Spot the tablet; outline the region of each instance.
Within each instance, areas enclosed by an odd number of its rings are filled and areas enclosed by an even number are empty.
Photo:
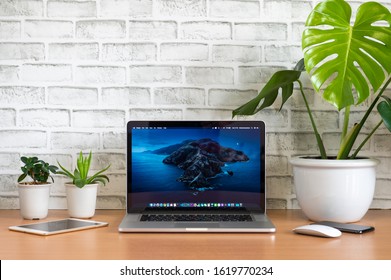
[[[109,224],[105,222],[94,221],[90,220],[85,220],[70,218],[66,218],[68,219],[57,220],[45,222],[35,223],[9,227],[9,230],[22,232],[40,235],[52,235],[56,234],[82,230],[94,228],[107,226]]]

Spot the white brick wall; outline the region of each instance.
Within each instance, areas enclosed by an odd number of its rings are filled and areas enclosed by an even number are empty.
[[[51,60],[57,60],[70,61],[74,60],[77,61],[86,60],[97,61],[99,58],[99,47],[98,43],[51,43],[48,47],[48,58]]]
[[[35,61],[44,60],[45,54],[45,47],[43,43],[38,43],[8,42],[4,42],[0,43],[0,60],[8,60],[15,61],[13,60]],[[12,33],[14,32],[9,32]]]
[[[102,39],[106,39],[125,38],[126,30],[126,22],[122,20],[105,20],[85,20],[76,22],[76,38],[87,39],[91,40]]]
[[[0,0],[0,208],[18,208],[18,202],[15,182],[19,172],[19,158],[23,155],[37,155],[54,164],[58,160],[68,166],[75,162],[79,150],[95,152],[93,168],[98,169],[111,162],[110,185],[99,190],[98,208],[125,208],[125,124],[128,119],[230,119],[232,110],[256,94],[260,88],[276,70],[292,67],[302,56],[300,48],[302,30],[307,16],[317,1],[307,0],[42,0]],[[267,140],[268,208],[297,208],[289,162],[290,157],[299,154],[316,152],[316,142],[311,131],[304,105],[297,93],[281,112],[269,109],[247,119],[264,119],[268,128]],[[385,129],[381,129],[364,148],[364,154],[378,157],[381,163],[378,169],[378,180],[373,208],[391,208],[391,137]],[[315,111],[326,146],[330,149],[338,143],[338,132],[342,124],[340,115],[318,97],[312,95],[308,98]],[[56,175],[56,183],[52,190],[51,208],[65,208],[64,178]],[[362,109],[353,111],[352,123],[359,119]],[[367,125],[376,123],[378,116],[373,115]],[[311,93],[309,80],[304,82],[307,93]],[[351,1],[356,8],[363,0]],[[391,0],[380,1],[391,8]]]
[[[70,21],[46,20],[26,20],[24,24],[24,36],[28,38],[71,38],[73,35],[73,23]]]

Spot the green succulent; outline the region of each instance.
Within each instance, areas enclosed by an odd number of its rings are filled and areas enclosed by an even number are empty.
[[[77,160],[77,166],[73,173],[69,171],[65,168],[58,162],[58,164],[62,171],[58,171],[57,174],[61,174],[66,176],[71,179],[73,184],[77,186],[78,188],[82,188],[86,185],[90,184],[101,183],[105,186],[108,181],[109,183],[109,179],[106,175],[102,174],[109,169],[110,165],[91,176],[88,176],[92,158],[92,154],[91,150],[87,157],[84,157],[81,151]]]
[[[28,157],[22,156],[21,161],[25,164],[21,168],[23,173],[19,176],[17,181],[19,182],[23,181],[26,177],[30,177],[34,185],[47,183],[49,176],[51,179],[53,183],[54,181],[53,177],[49,174],[56,174],[58,167],[49,164],[42,160],[40,160],[36,157]]]

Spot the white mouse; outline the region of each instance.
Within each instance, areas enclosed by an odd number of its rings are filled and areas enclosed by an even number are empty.
[[[311,225],[306,225],[298,227],[294,229],[293,228],[293,232],[300,234],[310,235],[322,237],[338,237],[342,235],[341,231],[335,228],[328,226],[323,225],[309,224]]]

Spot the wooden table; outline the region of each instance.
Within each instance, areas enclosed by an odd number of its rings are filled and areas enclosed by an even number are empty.
[[[44,237],[30,234],[9,231],[8,226],[33,222],[24,220],[20,216],[18,210],[0,210],[0,259],[6,260],[31,259],[89,259],[94,260],[105,259],[126,260],[130,259],[149,260],[164,259],[168,260],[209,259],[227,260],[231,259],[244,260],[252,259],[285,260],[296,259],[303,260],[314,259],[318,260],[331,259],[391,259],[391,210],[370,210],[359,224],[373,225],[377,229],[373,232],[362,234],[354,234],[344,233],[340,238],[323,238],[294,234],[291,230],[295,227],[309,223],[300,210],[271,210],[267,213],[277,228],[277,233],[145,233],[118,233],[117,228],[124,214],[124,210],[98,210],[93,220],[106,221],[110,223],[108,227],[68,233]],[[50,210],[46,221],[68,217],[67,212],[63,210]]]

